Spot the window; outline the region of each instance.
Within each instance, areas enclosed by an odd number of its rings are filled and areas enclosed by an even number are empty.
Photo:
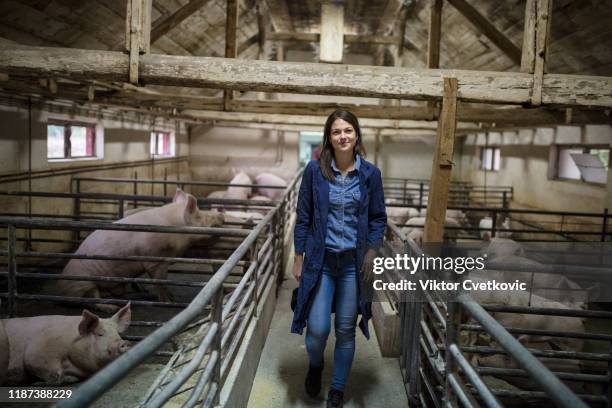
[[[499,147],[485,147],[481,149],[481,170],[496,171],[500,170],[501,155]]]
[[[580,146],[573,146],[569,147],[558,147],[558,168],[557,177],[561,179],[578,180],[595,183],[606,183],[609,164],[610,149],[606,147]]]
[[[151,133],[151,156],[175,156],[175,144],[174,135],[169,132],[159,131],[155,131]]]
[[[96,125],[83,123],[54,121],[49,121],[47,125],[47,155],[48,159],[61,159],[84,158],[95,157],[96,133]]]

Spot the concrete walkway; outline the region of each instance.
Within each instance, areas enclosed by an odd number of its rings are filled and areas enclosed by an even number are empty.
[[[324,407],[332,373],[333,351],[335,340],[332,321],[332,330],[326,347],[325,368],[323,375],[323,389],[318,399],[312,399],[304,392],[304,380],[309,365],[303,336],[290,333],[292,314],[290,307],[291,291],[298,285],[292,277],[283,282],[276,309],[262,354],[248,404],[248,408],[301,407]],[[367,341],[358,327],[356,351],[345,394],[345,407],[366,407],[370,408],[383,407],[387,408],[408,406],[406,395],[397,358],[383,358],[380,353],[374,329],[370,323],[371,340]]]

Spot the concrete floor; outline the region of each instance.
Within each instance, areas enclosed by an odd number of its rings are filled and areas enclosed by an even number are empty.
[[[323,389],[318,399],[312,399],[304,392],[304,381],[308,366],[308,360],[304,342],[304,336],[290,333],[292,314],[290,307],[291,291],[298,285],[292,276],[283,282],[268,336],[262,354],[251,392],[248,407],[253,408],[295,407],[324,407],[332,373],[334,339],[333,330],[326,346],[325,369],[323,375]],[[406,395],[397,358],[383,358],[380,353],[376,336],[372,325],[370,324],[371,337],[369,342],[358,328],[356,351],[345,394],[345,407],[366,407],[370,408],[383,407],[387,408],[408,406]]]

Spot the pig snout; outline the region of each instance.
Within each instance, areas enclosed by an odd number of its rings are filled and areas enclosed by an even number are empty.
[[[113,345],[110,349],[109,351],[112,356],[118,356],[124,353],[128,350],[130,346],[130,342],[125,340],[121,340]]]

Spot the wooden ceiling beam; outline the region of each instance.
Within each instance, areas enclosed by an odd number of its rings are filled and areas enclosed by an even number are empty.
[[[287,4],[287,0],[265,0],[266,5],[269,12],[270,20],[275,31],[287,31],[291,32],[295,30],[294,29],[289,12]]]
[[[499,30],[484,16],[476,9],[465,0],[447,0],[451,5],[482,33],[517,65],[521,66],[521,50]]]
[[[347,34],[345,33],[343,37],[343,41],[348,44],[353,44],[357,43],[364,44],[374,44],[391,45],[398,44],[400,40],[399,36],[370,35],[354,34]],[[318,43],[320,40],[320,33],[286,32],[268,32],[266,35],[266,39],[272,41],[280,41]]]
[[[457,70],[415,69],[406,68],[283,62],[205,57],[193,57],[145,54],[139,58],[139,76],[145,84],[228,89],[251,91],[278,92],[424,100],[439,100],[442,93],[442,77],[455,77],[459,80],[459,101],[526,105],[530,103],[534,76],[524,73]],[[124,81],[128,72],[129,58],[121,52],[64,48],[32,47],[4,45],[0,47],[0,72],[25,76],[62,77],[78,80]],[[552,74],[544,73],[542,80],[542,105],[612,108],[612,77]]]
[[[150,43],[154,43],[188,18],[197,12],[209,3],[212,0],[192,0],[167,17],[155,21],[151,30]]]

